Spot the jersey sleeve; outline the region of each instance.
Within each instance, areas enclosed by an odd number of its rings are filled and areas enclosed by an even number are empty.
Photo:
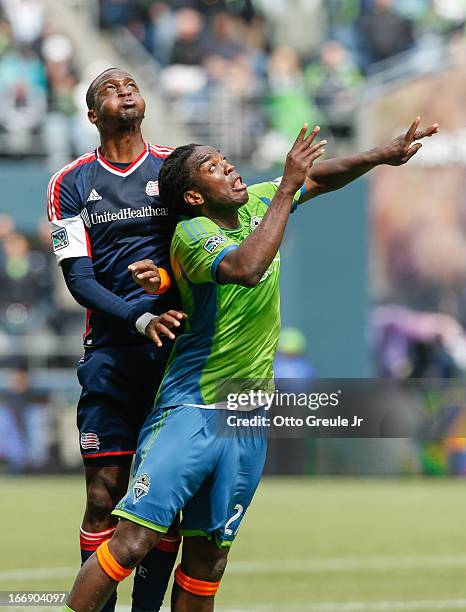
[[[206,283],[210,282],[217,283],[217,270],[224,257],[238,245],[226,235],[221,230],[214,222],[204,217],[199,217],[187,221],[183,221],[178,224],[173,237],[171,251],[172,267],[176,276],[178,272],[186,276],[191,283]]]
[[[281,183],[282,177],[280,177],[272,181],[256,184],[248,188],[248,193],[259,199],[268,207],[270,204]],[[300,198],[306,193],[306,186],[304,183],[300,190],[297,191],[293,198],[290,212],[293,213],[297,208],[300,202]]]
[[[74,180],[74,173],[68,173],[62,170],[53,176],[49,183],[47,194],[47,208],[50,225],[52,244],[53,249],[59,265],[65,259],[89,255],[87,236],[83,219],[81,215],[83,204]]]

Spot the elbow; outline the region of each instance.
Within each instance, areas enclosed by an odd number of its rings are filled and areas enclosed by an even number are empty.
[[[253,264],[249,261],[250,262],[241,262],[241,264],[236,266],[235,273],[235,283],[246,288],[253,288],[258,285],[264,273],[259,269],[259,266]]]
[[[238,284],[244,287],[248,288],[252,288],[256,287],[259,283],[261,279],[261,275],[257,274],[249,274],[239,279]]]
[[[237,272],[237,278],[236,283],[244,287],[249,288],[253,288],[257,286],[260,282],[263,275],[260,271],[254,269],[248,268],[249,269],[244,269]]]
[[[254,288],[261,281],[262,275],[253,271],[249,270],[235,270],[233,271],[223,271],[223,274],[218,275],[218,279],[221,284],[234,284],[248,288]]]

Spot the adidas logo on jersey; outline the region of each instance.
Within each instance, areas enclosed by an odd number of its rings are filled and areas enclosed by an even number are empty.
[[[88,197],[87,202],[94,201],[98,201],[102,199],[102,198],[95,189],[92,189],[92,190]]]

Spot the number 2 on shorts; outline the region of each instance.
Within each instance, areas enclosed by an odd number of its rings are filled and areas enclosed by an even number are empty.
[[[243,506],[240,504],[236,504],[234,507],[235,512],[232,517],[228,520],[225,526],[224,533],[229,536],[234,535],[235,535],[238,530],[239,526],[238,527],[235,532],[235,534],[233,534],[233,530],[228,527],[236,520],[240,517],[244,510]]]

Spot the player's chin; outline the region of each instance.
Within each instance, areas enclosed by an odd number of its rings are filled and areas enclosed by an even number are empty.
[[[119,113],[119,118],[121,123],[128,125],[134,124],[143,120],[144,114],[139,111],[136,107],[131,107],[129,108],[121,109]]]
[[[247,189],[247,188],[237,191],[233,191],[232,196],[232,200],[237,204],[244,205],[249,199],[249,195]]]

